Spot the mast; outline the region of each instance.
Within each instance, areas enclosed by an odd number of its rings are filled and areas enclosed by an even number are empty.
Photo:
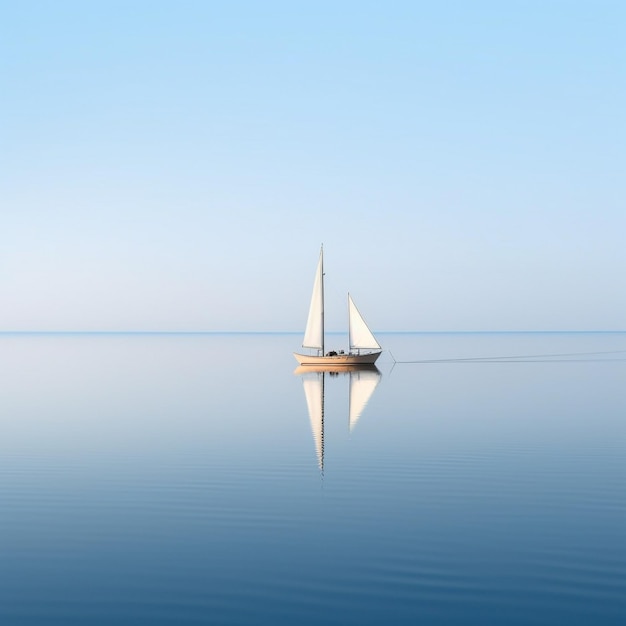
[[[349,292],[348,293],[347,303],[348,307],[348,352],[350,353],[352,350],[352,315],[351,300]],[[360,350],[359,353],[360,355]]]
[[[324,279],[323,256],[323,245],[322,243],[320,254],[320,263],[321,285],[321,355],[323,356],[325,353],[325,318],[324,295]]]

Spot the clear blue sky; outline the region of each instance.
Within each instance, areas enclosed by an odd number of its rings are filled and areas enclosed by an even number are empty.
[[[314,2],[0,1],[0,330],[303,330],[320,243],[325,243],[328,326],[343,330],[348,289],[371,326],[378,330],[519,330],[626,329],[626,3],[619,1]]]

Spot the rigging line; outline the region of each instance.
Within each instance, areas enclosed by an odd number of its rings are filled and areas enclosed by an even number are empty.
[[[399,364],[422,363],[468,362],[493,361],[498,361],[505,362],[511,360],[538,359],[548,359],[560,357],[590,356],[612,354],[617,354],[626,353],[626,350],[614,350],[612,351],[582,352],[576,353],[535,354],[531,355],[492,356],[488,357],[478,357],[456,358],[443,359],[415,360],[406,361],[398,360],[394,362]]]

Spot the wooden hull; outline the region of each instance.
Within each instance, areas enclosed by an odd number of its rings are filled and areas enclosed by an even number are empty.
[[[363,354],[340,354],[329,356],[306,355],[297,353],[293,353],[295,358],[301,366],[329,366],[336,367],[358,365],[373,365],[382,352],[380,351]]]

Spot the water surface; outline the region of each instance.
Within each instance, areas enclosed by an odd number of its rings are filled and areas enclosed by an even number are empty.
[[[350,374],[324,374],[323,432],[312,417],[305,393],[307,376],[297,375],[291,351],[299,348],[299,335],[253,335],[0,335],[0,619],[3,624],[561,624],[622,624],[626,613],[626,333],[515,333],[511,334],[383,334],[378,383],[356,420],[350,418]]]

